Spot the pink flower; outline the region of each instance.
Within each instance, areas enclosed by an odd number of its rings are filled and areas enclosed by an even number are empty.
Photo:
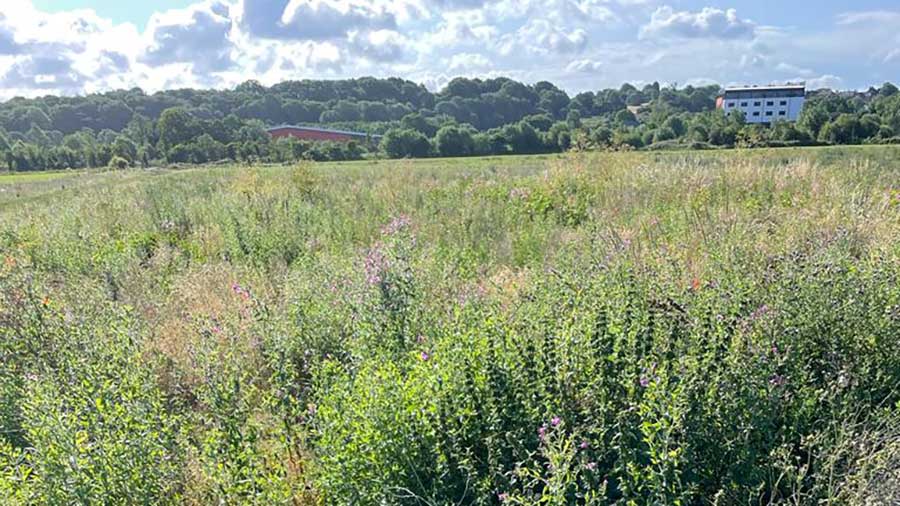
[[[519,199],[523,200],[528,198],[530,195],[530,191],[526,188],[512,188],[509,193],[509,199]]]
[[[539,437],[542,442],[545,439],[547,427],[545,423],[539,427],[538,432]]]
[[[551,420],[551,426],[554,427],[558,427],[561,423],[562,421],[560,417],[556,416],[554,416]]]
[[[750,320],[757,320],[761,318],[770,312],[769,305],[763,304],[753,312],[750,316]]]
[[[420,355],[421,360],[423,361],[427,361],[430,359],[430,355],[425,351],[422,351]]]
[[[383,274],[387,269],[389,265],[389,261],[380,248],[380,244],[376,244],[368,253],[364,262],[364,267],[367,283],[372,286],[380,284],[383,279]]]
[[[588,470],[592,471],[596,470],[597,466],[597,463],[595,462],[590,462],[585,465],[585,466]]]
[[[412,223],[411,219],[407,215],[401,214],[393,219],[393,220],[384,227],[383,227],[381,231],[383,235],[393,235],[407,228],[411,227]]]
[[[500,502],[504,502],[508,500],[509,497],[507,493],[503,492],[505,493],[499,493],[498,495],[498,499]]]
[[[586,450],[590,447],[590,443],[586,440],[583,440],[579,446],[579,448],[582,450]]]
[[[639,380],[639,383],[642,388],[646,388],[648,387],[650,383],[650,379],[649,378],[645,376],[641,376]]]

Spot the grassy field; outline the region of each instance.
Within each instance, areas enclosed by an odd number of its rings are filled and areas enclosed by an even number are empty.
[[[899,504],[900,488],[900,148],[876,148],[594,154],[214,168],[0,177],[0,504],[93,504],[636,505]]]

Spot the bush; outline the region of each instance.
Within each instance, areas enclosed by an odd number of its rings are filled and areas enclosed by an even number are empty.
[[[123,170],[130,167],[130,162],[126,159],[122,157],[118,156],[114,156],[114,157],[110,159],[108,166],[114,169]]]

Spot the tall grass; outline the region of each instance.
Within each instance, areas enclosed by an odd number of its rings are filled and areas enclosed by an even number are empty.
[[[253,167],[98,174],[15,185],[19,195],[0,198],[0,496],[11,504],[707,504],[892,504],[900,500],[900,424],[900,188],[896,149],[579,155],[565,157]]]

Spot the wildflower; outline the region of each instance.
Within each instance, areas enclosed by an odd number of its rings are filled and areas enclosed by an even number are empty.
[[[756,320],[762,317],[767,314],[770,310],[768,305],[763,304],[753,312],[750,316],[750,320]]]
[[[422,351],[420,355],[421,360],[426,362],[430,359],[430,355],[425,351]]]
[[[696,292],[700,290],[701,286],[701,280],[696,277],[692,279],[691,284],[691,290]]]
[[[388,266],[388,261],[387,259],[381,250],[380,245],[377,245],[368,252],[364,262],[364,267],[367,283],[370,285],[377,285],[381,283],[383,279],[383,274]]]
[[[310,416],[314,416],[317,412],[317,408],[316,404],[312,403],[309,403],[307,407],[307,412]]]
[[[503,492],[505,493],[498,493],[498,499],[500,502],[504,502],[508,500],[509,497],[507,493]]]
[[[642,388],[646,388],[648,387],[650,383],[650,379],[646,376],[642,375],[639,380],[639,383]]]
[[[582,450],[586,450],[590,447],[590,443],[586,440],[585,440],[580,443],[579,448]]]
[[[770,378],[769,383],[773,386],[778,387],[782,386],[786,383],[786,379],[783,375],[777,374],[775,374]]]
[[[232,289],[235,294],[241,294],[244,292],[243,291],[242,287],[236,282],[232,284]]]
[[[554,416],[551,420],[551,426],[554,427],[558,427],[561,423],[562,421],[560,417],[556,416]]]
[[[220,326],[216,325],[212,327],[211,331],[215,334],[221,334],[222,332],[222,330]]]
[[[46,307],[50,305],[51,301],[48,295],[42,298],[42,305]]]
[[[542,424],[539,428],[538,430],[538,434],[541,441],[545,439],[546,434],[547,426],[546,424]]]
[[[381,233],[386,236],[393,235],[405,229],[409,228],[412,224],[411,219],[406,215],[401,214],[393,219],[391,222],[381,229]]]
[[[509,199],[518,199],[522,200],[527,199],[530,195],[530,191],[526,188],[514,188],[510,190],[509,195]]]
[[[597,463],[595,462],[590,462],[585,465],[585,468],[590,471],[595,471],[597,467]]]

